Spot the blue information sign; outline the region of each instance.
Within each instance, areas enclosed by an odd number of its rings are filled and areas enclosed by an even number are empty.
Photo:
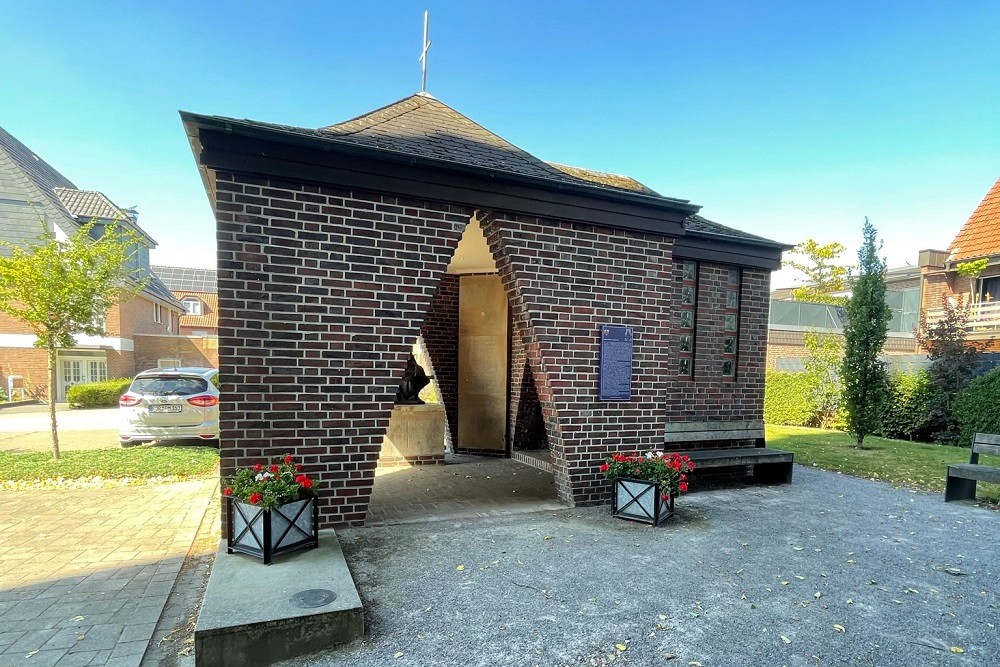
[[[633,327],[614,325],[602,325],[600,333],[599,400],[608,401],[631,401],[633,342]]]

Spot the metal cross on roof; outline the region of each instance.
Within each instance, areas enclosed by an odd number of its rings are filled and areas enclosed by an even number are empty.
[[[427,68],[427,56],[431,43],[428,39],[428,29],[429,11],[425,11],[424,18],[423,41],[422,52],[419,58],[422,64],[422,81],[421,92],[426,92]]]

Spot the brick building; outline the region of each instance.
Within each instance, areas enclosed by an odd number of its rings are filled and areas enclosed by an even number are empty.
[[[144,360],[150,368],[156,365],[159,359],[170,358],[178,360],[185,366],[218,368],[218,320],[217,271],[212,269],[155,265],[150,269],[183,305],[184,312],[179,319],[179,336],[145,336],[142,349],[148,354]]]
[[[692,446],[677,433],[711,431],[719,436],[696,441],[697,447],[750,446],[761,433],[770,272],[778,267],[784,245],[711,222],[689,201],[662,196],[630,178],[543,162],[478,125],[432,97],[421,93],[341,124],[315,130],[185,113],[181,114],[218,222],[220,365],[228,398],[222,405],[222,474],[264,457],[295,451],[329,491],[320,500],[324,525],[361,524],[365,520],[377,459],[398,383],[413,344],[422,335],[445,406],[454,449],[506,457],[526,447],[547,447],[560,499],[569,504],[605,502],[608,490],[597,466],[610,451]],[[630,326],[634,335],[630,401],[598,400],[600,333],[603,323]]]
[[[137,232],[141,244],[133,258],[136,275],[146,281],[144,289],[132,299],[110,309],[105,315],[106,335],[101,337],[78,336],[76,348],[59,351],[56,370],[58,400],[64,400],[66,389],[74,384],[116,377],[128,377],[146,366],[137,362],[145,355],[140,341],[142,335],[162,335],[176,337],[182,305],[149,270],[149,250],[157,244],[136,224],[136,212],[118,207],[101,192],[81,190],[6,131],[0,128],[0,238],[13,244],[25,244],[37,239],[44,230],[64,240],[82,225],[94,219],[97,223],[91,233],[100,234],[103,226],[115,222]],[[9,376],[21,377],[27,397],[45,398],[49,384],[46,353],[34,347],[35,337],[23,323],[0,313],[0,385],[5,391]]]
[[[1000,331],[1000,179],[998,179],[953,239],[947,250],[924,250],[919,253],[919,264],[922,275],[922,306],[931,322],[941,316],[944,299],[956,302],[960,296],[963,303],[970,306],[970,318],[968,324],[968,336],[970,340],[989,341],[992,351],[1000,350],[1000,340],[996,339]],[[986,267],[978,276],[970,277],[959,275],[958,264],[986,259]]]

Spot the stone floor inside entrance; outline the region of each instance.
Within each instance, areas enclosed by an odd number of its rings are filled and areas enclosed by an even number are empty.
[[[486,517],[566,508],[557,500],[553,474],[510,459],[448,454],[444,464],[378,468],[366,524],[370,526],[399,524],[450,519]]]

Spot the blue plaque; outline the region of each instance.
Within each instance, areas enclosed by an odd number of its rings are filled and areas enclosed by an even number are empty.
[[[633,327],[614,325],[602,325],[600,333],[599,400],[606,401],[631,401],[633,343]]]

